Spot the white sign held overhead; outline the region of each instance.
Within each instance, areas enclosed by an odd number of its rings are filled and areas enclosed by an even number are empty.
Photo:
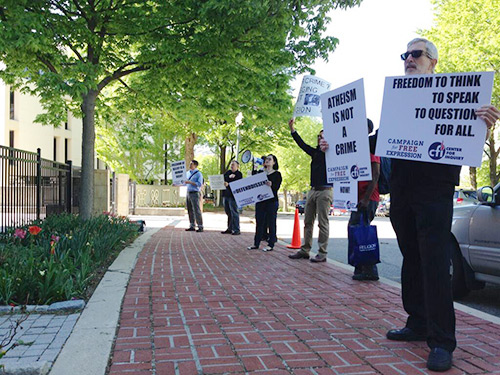
[[[255,175],[231,182],[229,185],[236,201],[238,207],[242,207],[270,199],[274,197],[271,187],[265,183],[268,181],[266,173],[257,173]]]
[[[224,175],[222,174],[218,174],[220,175],[212,175],[208,176],[209,178],[209,183],[212,190],[226,190],[226,188],[224,184]]]
[[[494,72],[471,72],[465,73],[415,75],[386,78],[380,125],[377,142],[376,155],[393,158],[456,165],[480,166],[486,133],[486,124],[475,115],[475,110],[491,101]]]
[[[301,87],[297,99],[294,110],[294,117],[306,116],[317,117],[321,117],[320,96],[322,94],[330,89],[331,85],[330,83],[320,78],[310,75],[303,76],[303,78]]]
[[[344,209],[350,211],[357,211],[358,189],[358,183],[353,181],[349,182],[338,182],[334,183],[333,190],[333,204],[334,208],[340,209]]]
[[[326,155],[327,179],[328,183],[344,181],[366,181],[371,180],[371,167],[368,137],[368,130],[366,114],[363,79],[354,82],[321,95],[321,101],[324,132],[324,137],[329,145]]]
[[[180,161],[176,161],[171,163],[172,175],[172,184],[175,186],[183,185],[186,178],[186,169],[185,162],[186,161],[182,160]]]

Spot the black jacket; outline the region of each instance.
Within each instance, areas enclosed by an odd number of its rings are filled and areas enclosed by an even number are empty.
[[[326,163],[325,154],[318,146],[314,148],[306,144],[299,135],[296,131],[291,133],[293,138],[299,147],[306,153],[312,157],[311,162],[310,183],[311,187],[323,187],[327,186],[331,187],[334,185],[327,183],[326,168]]]

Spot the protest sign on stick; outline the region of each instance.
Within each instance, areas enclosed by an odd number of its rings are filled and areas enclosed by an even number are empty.
[[[222,174],[218,174],[220,175],[211,175],[207,177],[209,177],[209,181],[210,187],[212,190],[226,190],[226,188],[224,184],[224,175]]]
[[[377,142],[376,155],[393,158],[456,165],[480,166],[486,134],[486,126],[483,120],[476,117],[475,110],[491,101],[494,72],[472,72],[466,73],[415,75],[386,78],[380,124]]]
[[[366,181],[371,180],[371,166],[369,148],[363,79],[354,82],[321,95],[322,112],[324,131],[323,135],[329,146],[326,155],[327,179],[328,183],[344,181]]]
[[[331,86],[330,83],[320,78],[310,75],[303,76],[303,78],[301,87],[297,99],[294,110],[294,117],[304,116],[321,117],[320,99],[320,95],[329,90]]]
[[[172,175],[172,184],[175,186],[183,185],[186,178],[186,169],[185,162],[186,161],[182,160],[180,161],[176,161],[171,163]]]
[[[255,175],[231,182],[229,185],[236,201],[238,207],[242,207],[270,199],[274,197],[272,190],[266,183],[268,181],[266,173],[257,173]]]
[[[338,182],[334,183],[333,190],[333,204],[334,208],[347,210],[350,211],[357,211],[358,195],[358,183],[354,181],[349,182]]]

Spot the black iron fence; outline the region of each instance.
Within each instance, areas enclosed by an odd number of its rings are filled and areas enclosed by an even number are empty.
[[[77,193],[79,185],[79,174],[74,171],[70,161],[66,164],[52,161],[41,158],[39,148],[36,153],[3,146],[0,147],[0,231],[4,231],[8,228],[25,224],[36,219],[41,219],[48,215],[57,213],[78,211],[79,202]]]

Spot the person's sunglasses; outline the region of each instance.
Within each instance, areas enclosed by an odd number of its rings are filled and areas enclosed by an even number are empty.
[[[414,50],[412,51],[408,51],[400,55],[402,60],[405,61],[410,55],[414,58],[418,58],[422,56],[423,53],[425,55],[430,58],[432,57],[426,52],[422,50]]]

